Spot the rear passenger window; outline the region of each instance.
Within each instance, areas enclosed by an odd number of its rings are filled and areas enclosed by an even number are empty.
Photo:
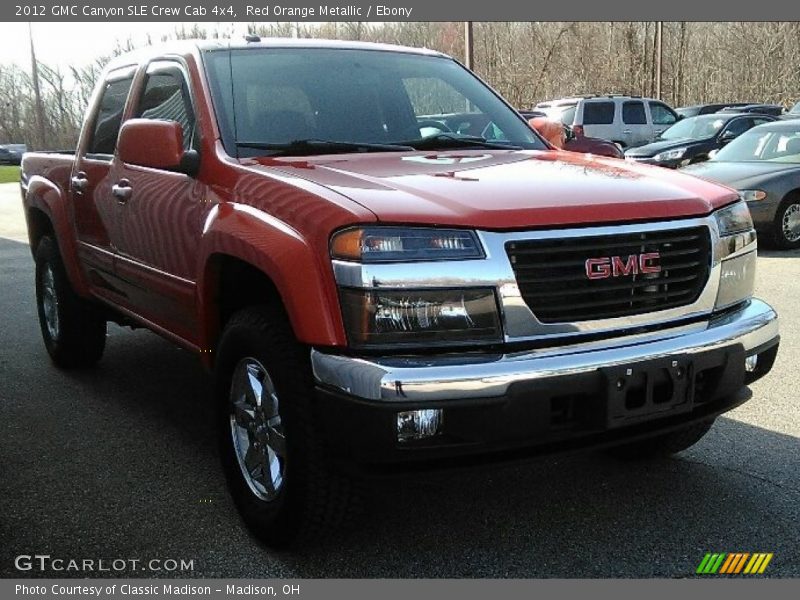
[[[622,110],[623,122],[626,124],[647,124],[643,101],[625,101]]]
[[[192,148],[195,121],[188,90],[184,78],[178,68],[157,72],[149,75],[135,117],[158,120],[176,121],[181,125],[183,132],[183,144],[185,149]]]
[[[613,102],[587,102],[584,104],[583,125],[589,125],[612,124],[614,121],[615,106]]]
[[[106,155],[110,156],[114,154],[127,97],[132,83],[132,77],[114,81],[107,83],[102,95],[98,112],[96,116],[89,144],[87,150],[88,154]]]

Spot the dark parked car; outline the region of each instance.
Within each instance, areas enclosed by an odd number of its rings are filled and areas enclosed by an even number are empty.
[[[749,129],[767,122],[774,121],[775,117],[764,115],[716,113],[685,118],[666,130],[656,142],[628,150],[625,154],[626,158],[639,162],[673,168],[707,160],[710,152],[721,148]]]
[[[679,114],[682,118],[687,118],[707,114],[715,113],[727,107],[732,107],[745,106],[751,104],[747,102],[739,102],[737,103],[711,103],[680,107],[675,109],[675,112]]]
[[[684,172],[724,184],[737,189],[747,202],[759,235],[773,242],[781,248],[800,248],[800,121],[775,121],[750,130],[721,150],[710,160],[704,163],[687,167]]]
[[[729,105],[717,112],[720,113],[754,113],[779,117],[784,114],[785,110],[783,106],[774,104],[748,104],[750,105],[738,106]]]
[[[11,165],[20,165],[22,154],[25,150],[20,150],[14,147],[14,145],[5,145],[0,147],[0,164]]]

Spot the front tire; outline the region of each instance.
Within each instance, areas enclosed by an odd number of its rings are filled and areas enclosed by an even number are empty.
[[[687,427],[642,440],[610,448],[607,452],[610,456],[623,460],[641,460],[671,456],[687,449],[701,440],[711,428],[715,419],[704,421],[693,424]]]
[[[48,353],[55,365],[64,369],[90,367],[99,361],[104,351],[106,340],[106,319],[100,308],[75,293],[68,279],[57,244],[51,237],[45,236],[40,241],[35,254],[36,270],[36,297],[39,320],[44,343]]]
[[[352,482],[333,468],[323,446],[312,408],[314,393],[308,351],[295,340],[284,312],[274,307],[263,306],[242,310],[230,318],[221,337],[215,371],[220,449],[224,469],[232,497],[243,519],[254,535],[269,546],[281,548],[320,537],[342,525],[350,514],[353,493]]]

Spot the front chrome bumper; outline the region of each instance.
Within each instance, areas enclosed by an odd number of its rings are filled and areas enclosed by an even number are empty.
[[[507,394],[511,385],[581,374],[607,367],[620,366],[673,356],[684,356],[741,345],[746,354],[769,345],[778,338],[778,318],[775,310],[761,300],[753,299],[740,308],[705,321],[644,334],[509,354],[477,354],[399,357],[352,357],[312,350],[311,357],[314,376],[319,386],[365,400],[402,403],[500,397]]]

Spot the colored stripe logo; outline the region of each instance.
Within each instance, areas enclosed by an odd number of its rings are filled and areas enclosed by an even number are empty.
[[[696,574],[708,575],[709,574],[745,574],[750,575],[763,574],[774,556],[773,553],[706,553],[696,570]]]

